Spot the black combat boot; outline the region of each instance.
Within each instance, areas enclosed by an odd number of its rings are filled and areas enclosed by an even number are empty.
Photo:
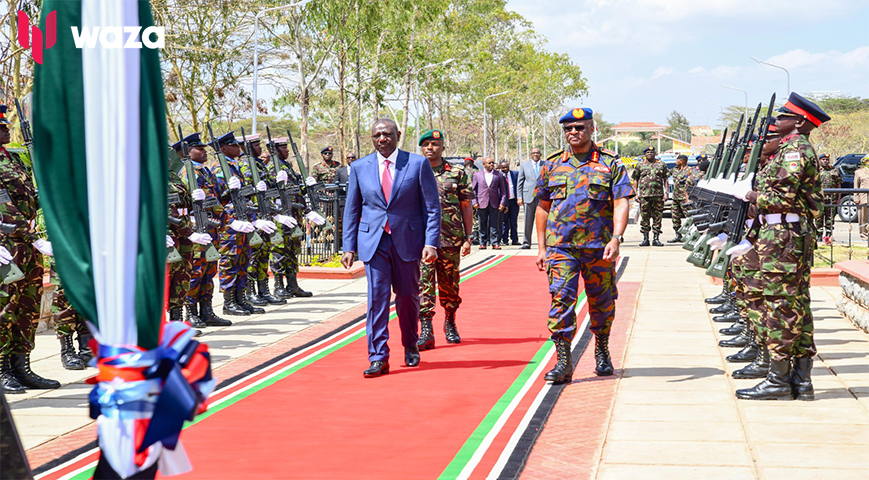
[[[609,334],[599,334],[595,336],[595,359],[596,363],[595,372],[596,376],[609,376],[613,375],[614,371],[608,348],[608,344]]]
[[[813,364],[813,359],[809,357],[799,357],[793,359],[793,366],[791,379],[791,383],[793,390],[794,398],[798,400],[807,401],[814,401],[814,392],[811,380],[811,371]]]
[[[44,378],[38,375],[32,371],[30,363],[30,353],[26,354],[14,354],[10,355],[10,359],[12,370],[12,374],[18,382],[26,388],[37,389],[53,389],[60,388],[61,384],[57,381]]]
[[[255,283],[249,275],[247,278],[248,280],[246,284],[244,297],[247,303],[253,306],[265,306],[269,304],[267,300],[261,296],[261,290],[258,294],[257,292]],[[237,302],[241,305],[242,302]]]
[[[770,357],[768,348],[764,345],[759,345],[759,352],[754,361],[741,369],[733,371],[731,375],[733,379],[753,379],[764,378],[768,375],[770,366]]]
[[[719,341],[718,346],[728,348],[741,348],[745,347],[749,344],[750,340],[750,335],[751,329],[744,329],[738,335],[729,339]]]
[[[305,298],[314,296],[311,292],[303,290],[298,284],[296,274],[289,274],[286,276],[287,280],[287,291],[295,297]]]
[[[283,274],[277,273],[274,275],[275,281],[275,288],[274,293],[276,297],[283,299],[288,299],[294,296],[288,291],[286,289],[284,285],[284,278]]]
[[[649,237],[649,233],[647,232],[645,233],[643,233],[643,241],[638,245],[641,247],[650,246]]]
[[[652,245],[658,247],[662,247],[664,246],[659,237],[659,233],[654,233],[653,238]]]
[[[733,363],[746,363],[751,362],[759,355],[759,347],[756,341],[756,333],[751,329],[747,329],[749,340],[748,344],[735,354],[729,355],[726,357],[726,361]]]
[[[433,329],[432,320],[427,320],[423,319],[419,322],[421,323],[420,334],[417,342],[418,350],[423,351],[433,349],[435,348],[435,339],[433,333]]]
[[[93,359],[94,353],[90,347],[90,342],[93,338],[89,330],[85,329],[85,332],[77,332],[78,356],[86,366]]]
[[[712,320],[715,322],[724,323],[737,321],[741,318],[741,314],[740,310],[736,309],[722,315],[714,316]]]
[[[569,383],[572,380],[573,366],[570,347],[570,342],[564,339],[560,339],[555,342],[557,357],[557,362],[554,368],[545,374],[544,380],[551,381],[555,384]]]
[[[455,319],[456,312],[447,310],[445,314],[444,331],[447,343],[453,344],[457,344],[461,343],[461,339],[457,330]]]
[[[759,400],[793,400],[794,398],[791,384],[790,383],[790,359],[783,360],[771,360],[769,372],[764,380],[752,388],[744,389],[740,389],[736,391],[736,397],[740,399]]]
[[[727,286],[723,284],[721,293],[713,297],[706,298],[704,301],[708,304],[721,304],[726,302],[731,296],[727,290]]]
[[[58,337],[61,346],[60,359],[63,367],[68,370],[82,370],[86,368],[86,365],[78,356],[73,342],[72,333],[65,335],[59,335]]]
[[[737,335],[741,333],[745,327],[743,321],[744,321],[741,317],[737,320],[729,327],[719,329],[719,333],[723,335],[729,335],[727,336]]]
[[[196,303],[190,303],[186,305],[185,319],[190,325],[190,326],[196,329],[206,327],[206,325],[199,315],[198,308]]]
[[[677,233],[676,237],[667,241],[667,243],[683,243],[684,241],[681,233]]]
[[[26,393],[26,388],[21,384],[17,380],[12,373],[11,363],[8,355],[0,356],[0,386],[2,389],[3,394],[13,394]]]
[[[265,300],[266,300],[268,304],[275,305],[283,305],[287,303],[286,300],[280,298],[276,296],[271,294],[268,283],[268,278],[257,281],[257,287],[259,292],[259,296]]]
[[[223,314],[228,315],[239,315],[241,316],[250,315],[250,312],[246,309],[242,308],[236,301],[235,291],[235,287],[229,287],[223,293],[224,300],[223,309]],[[209,317],[205,314],[205,305],[202,306],[201,314],[206,325],[211,325]]]
[[[201,320],[204,322],[206,326],[228,326],[233,325],[231,321],[220,317],[215,314],[211,303],[211,299],[202,299],[199,304],[200,309],[199,310]],[[228,290],[228,292],[224,292],[224,314],[226,314],[226,302],[230,301],[233,308],[239,313],[234,313],[234,315],[248,315],[247,312],[236,305],[234,300],[231,300],[233,296],[232,290]]]
[[[181,307],[173,307],[169,309],[169,321],[181,321],[182,319],[182,311]]]
[[[733,296],[729,295],[725,302],[717,306],[709,308],[709,313],[716,314],[724,314],[728,313],[734,309]]]
[[[237,306],[245,310],[251,314],[261,314],[265,313],[265,310],[253,305],[246,301],[245,294],[246,287],[240,287],[237,280],[233,289],[235,293],[235,299]],[[246,284],[250,287],[250,281]]]

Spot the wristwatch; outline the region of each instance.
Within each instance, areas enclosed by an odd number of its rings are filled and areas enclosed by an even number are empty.
[[[618,243],[622,244],[624,243],[624,239],[623,235],[614,235],[614,239],[615,238],[620,242]]]

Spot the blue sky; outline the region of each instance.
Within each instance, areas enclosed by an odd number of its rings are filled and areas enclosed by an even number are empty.
[[[767,102],[774,90],[782,100],[787,94],[787,78],[784,71],[754,62],[749,56],[782,66],[790,72],[790,89],[803,94],[814,92],[839,92],[844,95],[869,97],[869,0],[581,0],[577,1],[509,0],[507,7],[531,21],[536,32],[546,37],[548,50],[569,54],[573,62],[581,67],[589,87],[588,95],[568,106],[588,106],[602,113],[607,121],[651,121],[664,124],[669,113],[676,109],[694,124],[717,123],[719,108],[706,102],[713,102],[724,106],[745,104],[745,93],[724,88],[721,84],[746,90],[751,110],[760,101]]]

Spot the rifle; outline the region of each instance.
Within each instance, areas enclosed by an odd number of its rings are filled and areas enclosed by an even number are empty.
[[[27,120],[25,113],[17,97],[15,99],[15,103],[20,127],[24,141],[23,144],[27,151],[30,162],[29,169],[30,176],[34,184],[34,188],[38,191],[35,177],[33,167],[34,158],[32,150],[33,138],[29,120]]]
[[[725,129],[718,147],[704,178],[703,187],[699,184],[693,188],[691,194],[698,204],[698,208],[688,212],[691,221],[694,228],[683,245],[683,249],[693,252],[701,238],[703,238],[705,231],[717,212],[713,207],[712,202],[715,193],[707,188],[714,175],[717,165],[724,161],[728,155],[727,150],[729,149],[727,135],[727,129]],[[731,133],[731,141],[735,135]]]
[[[689,233],[694,222],[694,216],[699,215],[703,213],[703,205],[699,201],[698,194],[704,189],[699,185],[695,185],[688,188],[689,203],[685,204],[687,216],[682,228],[679,233],[690,236]],[[717,163],[721,157],[724,147],[724,140],[727,135],[727,128],[725,128],[722,135],[722,141],[719,142],[710,164],[707,168],[707,173],[714,162]],[[693,250],[693,245],[687,249],[687,241],[682,247],[688,250]]]
[[[213,208],[219,206],[219,202],[217,198],[212,197],[197,201],[193,199],[192,204],[191,215],[195,224],[195,231],[201,234],[203,233],[208,234],[208,226],[220,227],[220,222],[212,218],[209,214],[207,209]],[[189,156],[189,152],[186,145],[180,124],[179,124],[178,132],[181,139],[182,159],[186,173],[188,183],[188,187],[191,192],[199,188],[193,163]],[[205,258],[207,262],[213,262],[218,260],[220,256],[212,242],[205,247]]]
[[[3,284],[13,283],[24,278],[24,274],[14,262],[10,261],[7,265],[0,265],[0,278]],[[14,233],[16,226],[12,224],[0,222],[0,233],[9,234]],[[0,203],[11,203],[11,198],[6,189],[0,189]]]
[[[277,197],[280,194],[274,189],[267,189],[264,193],[257,190],[255,194],[257,201],[259,216],[273,221],[274,210],[268,199]],[[253,157],[251,143],[246,138],[245,132],[243,127],[241,127],[241,132],[243,139],[245,154],[251,173],[252,182],[254,186],[258,185],[261,179],[258,172],[257,159]],[[270,235],[270,242],[275,245],[283,245],[283,237],[277,230]]]
[[[175,263],[183,260],[175,245],[169,247],[167,253],[167,263]],[[176,193],[172,193],[167,195],[167,203],[170,205],[180,203],[180,196]],[[169,224],[174,225],[181,225],[182,219],[170,216],[168,218]]]
[[[724,223],[723,229],[728,232],[728,240],[721,249],[719,254],[707,270],[707,274],[719,278],[723,278],[729,266],[731,259],[730,255],[726,254],[727,250],[739,243],[743,236],[750,203],[731,196],[729,204],[725,207],[731,209]],[[761,121],[758,140],[753,144],[749,160],[746,166],[744,178],[755,177],[759,166],[759,159],[768,136],[769,130],[769,119],[772,113],[776,96],[773,92],[765,117]],[[758,104],[758,114],[762,104]],[[755,113],[755,122],[757,117],[757,113]]]
[[[280,197],[282,213],[284,215],[293,217],[293,207],[304,208],[304,205],[299,205],[294,202],[294,197],[301,194],[301,189],[300,185],[289,186],[288,183],[277,182],[278,192]],[[277,178],[278,173],[284,169],[278,166],[280,161],[276,147],[270,133],[270,128],[266,125],[267,139],[267,149],[270,155],[275,178]],[[292,230],[290,234],[290,238],[299,238],[305,234],[297,224]],[[287,172],[289,178],[290,172]]]
[[[329,230],[334,228],[334,226],[328,219],[328,218],[319,211],[319,197],[313,187],[306,187],[305,191],[311,210],[318,214],[325,219],[325,223],[322,226],[323,230]],[[289,128],[287,131],[288,137],[288,141],[291,146],[299,168],[299,172],[304,180],[308,177],[308,172],[303,160],[293,139]]]
[[[244,185],[239,189],[229,189],[227,184],[227,189],[230,195],[230,199],[234,207],[234,216],[236,220],[248,222],[249,220],[247,215],[248,211],[247,198],[255,194],[255,189],[249,185]],[[214,151],[226,182],[234,175],[229,165],[225,156],[222,152],[209,122],[208,121],[207,126],[210,138],[209,145]],[[255,246],[260,245],[263,241],[256,231],[253,231],[249,239],[249,246]]]

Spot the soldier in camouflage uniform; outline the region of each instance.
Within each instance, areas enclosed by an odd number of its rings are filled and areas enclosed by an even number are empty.
[[[688,200],[688,188],[692,181],[693,171],[687,167],[687,155],[679,155],[676,160],[676,165],[671,173],[673,180],[673,198],[671,210],[671,216],[674,230],[677,236],[666,243],[682,243],[683,239],[680,232],[682,219],[687,216],[687,211],[684,205]]]
[[[46,379],[32,372],[30,365],[30,354],[35,345],[35,335],[39,317],[43,290],[43,254],[51,254],[51,243],[38,237],[35,227],[39,203],[30,168],[18,154],[6,151],[5,147],[11,140],[10,128],[11,124],[6,118],[6,105],[0,105],[0,188],[5,189],[12,201],[0,204],[3,222],[14,226],[14,232],[2,236],[8,255],[24,274],[24,278],[11,283],[0,285],[0,305],[2,312],[0,319],[0,379],[4,393],[23,393],[26,388],[39,389],[60,388],[60,382]]]
[[[421,263],[420,278],[420,311],[419,316],[421,324],[420,336],[417,345],[421,351],[435,348],[432,321],[434,314],[436,296],[440,296],[440,302],[445,311],[444,331],[447,343],[460,343],[461,339],[457,330],[455,320],[456,312],[462,300],[459,294],[460,272],[460,257],[470,254],[473,212],[471,201],[474,194],[464,169],[456,167],[443,160],[444,138],[441,130],[430,130],[422,134],[419,140],[423,155],[429,160],[438,184],[442,215],[440,245],[435,263]]]
[[[199,325],[200,321],[208,326],[230,326],[232,322],[216,315],[213,310],[214,277],[217,273],[217,262],[208,262],[205,257],[205,250],[194,252],[192,269],[189,289],[185,302],[187,309],[185,319],[193,325]],[[189,149],[188,154],[195,170],[197,188],[191,192],[191,199],[219,198],[216,175],[204,164],[207,160],[207,154],[204,145],[200,142],[200,133],[194,133],[183,139]],[[219,204],[211,209],[211,217],[221,225],[208,225],[208,231],[213,243],[218,237],[218,232],[226,222],[227,218],[222,205]],[[182,170],[185,182],[189,184],[186,178],[186,170]]]
[[[649,231],[652,230],[654,234],[652,245],[657,246],[663,246],[659,239],[662,229],[663,207],[668,195],[668,171],[665,164],[657,160],[654,148],[649,147],[644,150],[645,160],[637,165],[631,176],[638,194],[642,218],[640,230],[645,239],[638,245],[643,246],[649,246]]]
[[[53,322],[56,335],[60,341],[61,345],[60,359],[63,367],[69,370],[81,370],[85,369],[93,354],[88,345],[92,337],[90,333],[84,318],[71,305],[66,296],[59,277],[56,272],[54,258],[50,256],[49,263],[50,281],[55,287],[52,303]],[[73,342],[73,336],[76,332],[78,336],[79,352],[77,352]]]
[[[251,254],[250,265],[248,269],[248,277],[250,281],[247,287],[247,299],[249,303],[259,306],[287,304],[285,300],[274,295],[270,292],[268,281],[269,261],[271,251],[279,245],[272,245],[270,235],[263,235],[263,244],[251,247]],[[260,180],[270,189],[277,188],[270,168],[265,167],[270,158],[268,154],[263,155],[259,135],[251,135],[246,138],[252,151],[244,153],[254,158]],[[240,162],[240,168],[247,181],[252,182],[252,175],[247,157]],[[270,199],[267,206],[258,205],[260,215],[263,220],[270,218],[270,213],[262,214],[264,209],[275,209]]]
[[[820,180],[822,190],[833,188],[840,188],[842,183],[842,178],[838,168],[833,168],[829,154],[823,154],[818,158],[821,166]],[[834,227],[836,210],[835,206],[823,207],[822,222],[819,229],[819,238],[828,243],[831,241]],[[834,204],[837,198],[831,194],[824,194],[824,204]]]
[[[305,216],[311,210],[307,207],[303,192],[306,187],[303,182],[301,176],[294,171],[293,167],[288,161],[289,156],[288,137],[273,139],[276,146],[279,168],[288,173],[288,185],[300,185],[300,191],[294,198],[294,204],[292,210],[295,226],[291,226],[289,222],[280,226],[284,241],[283,245],[273,248],[270,266],[275,278],[275,294],[282,298],[300,297],[305,298],[314,296],[311,292],[303,290],[298,284],[297,277],[299,269],[299,257],[301,250],[301,245],[304,234],[300,227]],[[283,285],[286,278],[286,286]]]
[[[548,158],[541,169],[535,193],[539,201],[536,218],[538,241],[537,267],[548,274],[552,304],[549,314],[549,328],[559,361],[544,378],[559,384],[572,380],[571,342],[576,334],[576,305],[580,275],[583,280],[588,301],[591,329],[595,336],[595,373],[600,376],[613,375],[613,368],[608,348],[608,341],[617,295],[615,264],[628,220],[629,198],[635,194],[623,164],[612,156],[602,153],[591,140],[593,113],[589,108],[576,108],[561,117],[568,150],[557,152]]]
[[[316,181],[316,183],[335,183],[336,170],[340,167],[340,163],[333,160],[333,150],[331,146],[327,146],[321,150],[322,162],[317,164],[312,168],[311,175]]]
[[[813,338],[813,320],[810,302],[810,261],[815,245],[814,222],[820,217],[823,200],[820,187],[820,165],[808,138],[811,131],[830,118],[819,106],[793,92],[787,102],[778,110],[777,129],[782,138],[780,149],[758,179],[756,190],[736,188],[733,195],[756,205],[762,224],[752,236],[761,267],[757,284],[746,283],[747,290],[763,299],[763,315],[756,326],[759,343],[768,345],[771,355],[769,374],[764,381],[752,388],[737,390],[736,397],[744,399],[812,400],[814,395],[810,374],[816,349]]]
[[[469,179],[472,179],[474,174],[477,170],[474,159],[470,157],[466,157],[464,160],[464,166],[463,170]],[[479,215],[473,215],[473,222],[472,245],[476,245],[479,244]]]
[[[223,169],[216,165],[217,190],[221,202],[228,217],[227,222],[219,233],[219,246],[218,250],[221,255],[218,266],[220,288],[224,295],[223,313],[229,315],[245,315],[266,313],[264,309],[251,305],[246,298],[247,271],[250,262],[251,248],[249,244],[250,238],[256,227],[257,218],[252,210],[248,210],[247,218],[240,218],[236,213],[230,193],[230,189],[240,189],[244,184],[244,177],[237,163],[242,151],[232,131],[220,136],[217,141],[221,149],[220,153],[226,157],[231,175],[230,179],[225,179]]]

